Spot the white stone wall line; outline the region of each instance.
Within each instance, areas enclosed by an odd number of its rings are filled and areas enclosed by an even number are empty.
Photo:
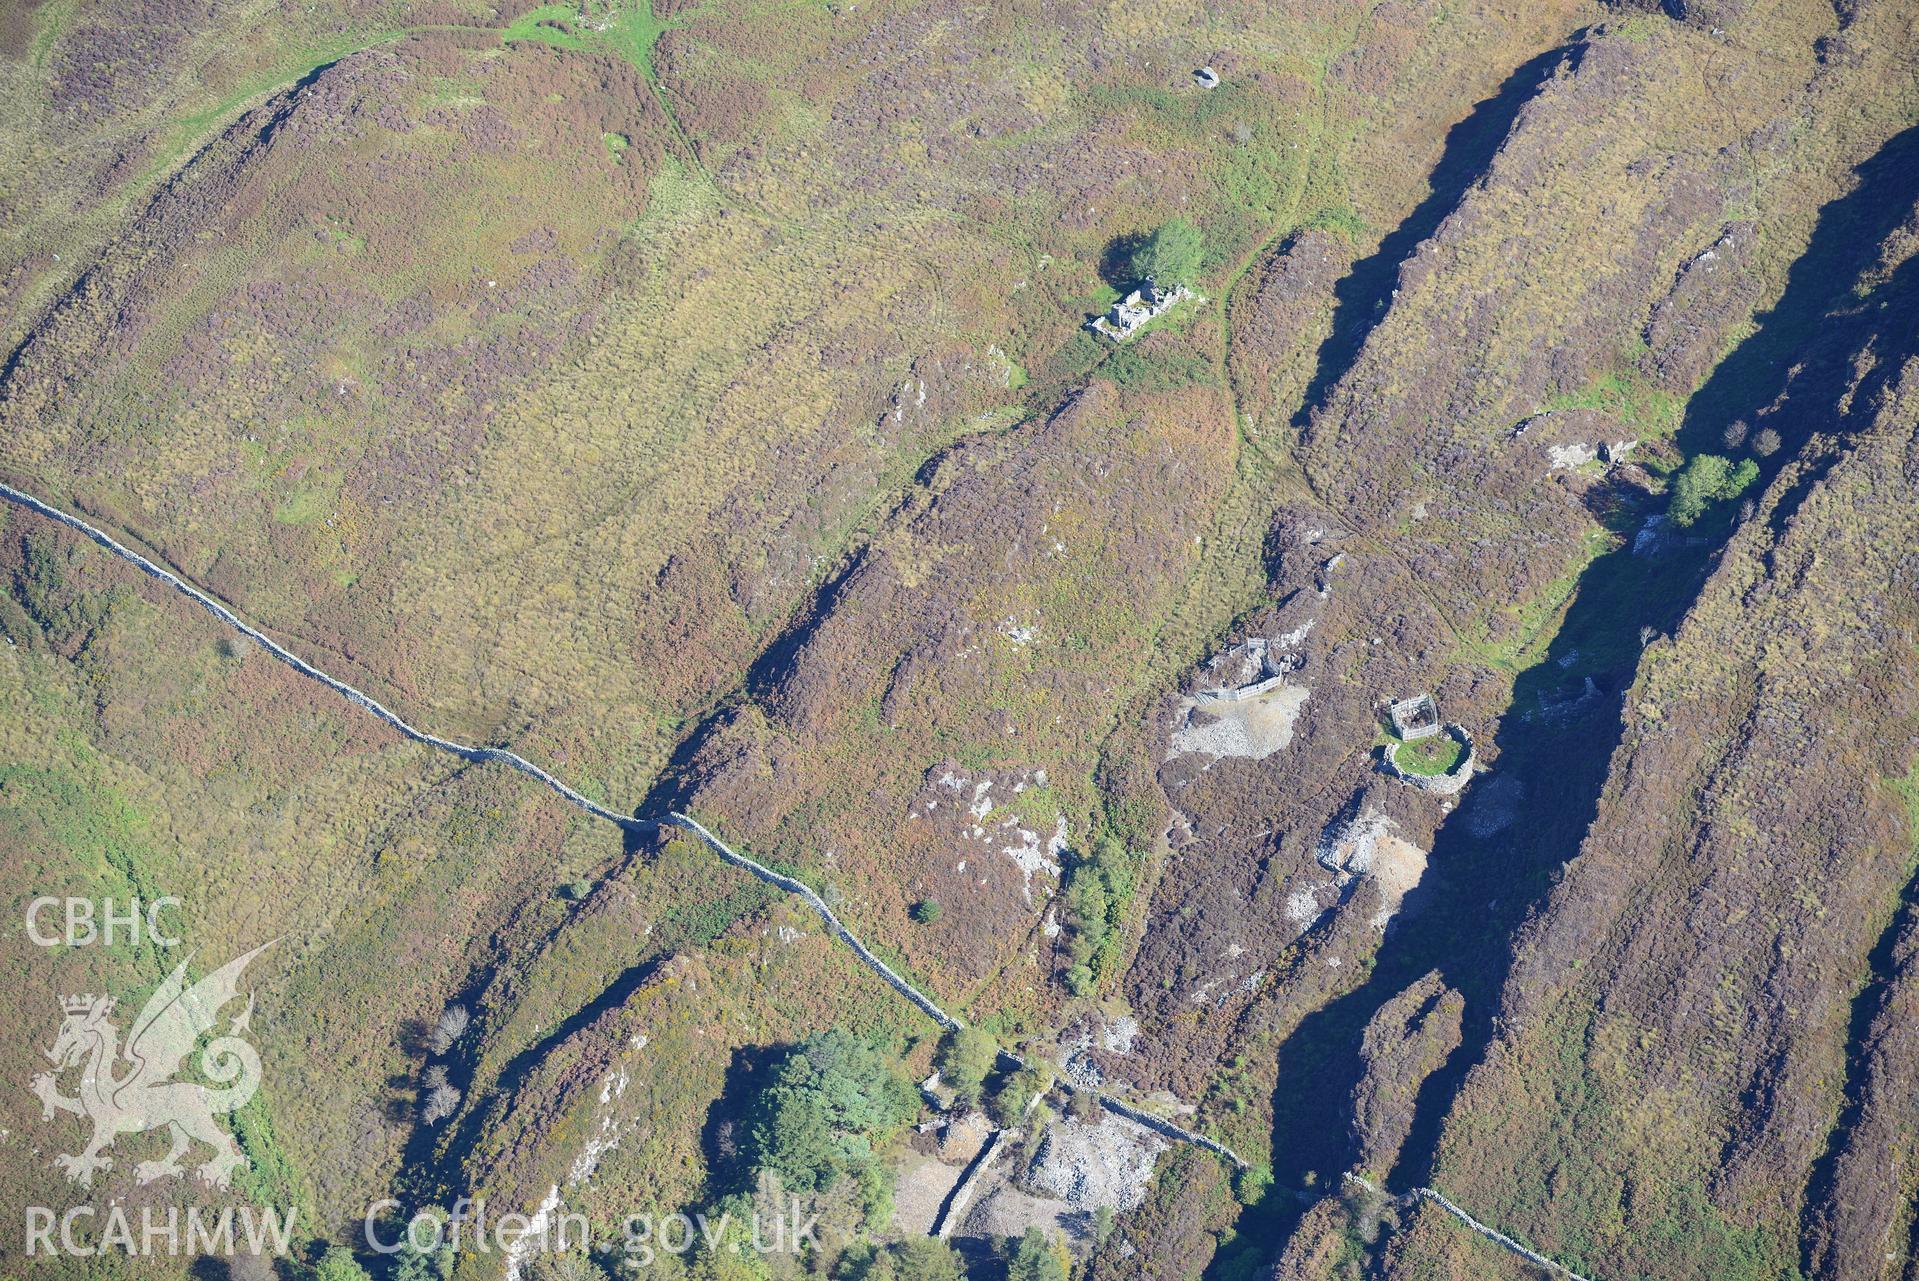
[[[1416,1187],[1406,1194],[1406,1198],[1424,1200],[1436,1205],[1474,1232],[1553,1274],[1575,1281],[1592,1281],[1479,1220],[1436,1190],[1428,1187]],[[1345,1180],[1376,1194],[1381,1190],[1370,1181],[1349,1171],[1343,1176]]]

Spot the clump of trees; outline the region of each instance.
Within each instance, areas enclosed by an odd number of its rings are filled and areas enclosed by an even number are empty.
[[[422,1106],[421,1120],[429,1126],[438,1124],[456,1111],[463,1097],[461,1091],[450,1084],[446,1067],[436,1064],[427,1068],[422,1079],[426,1092]]]
[[[753,1168],[775,1173],[787,1188],[802,1192],[825,1190],[846,1176],[860,1181],[871,1203],[884,1197],[883,1168],[876,1160],[874,1149],[918,1111],[915,1093],[876,1050],[837,1028],[809,1035],[780,1062],[769,1083],[754,1102],[748,1133]]]
[[[931,1237],[911,1237],[883,1249],[856,1247],[844,1256],[837,1274],[841,1281],[965,1281],[965,1271],[960,1256],[943,1240]]]
[[[422,1078],[421,1120],[428,1125],[436,1125],[456,1112],[463,1098],[462,1092],[450,1082],[447,1069],[442,1063],[428,1066]],[[465,1034],[470,1026],[470,1017],[464,1005],[455,1004],[445,1008],[428,1035],[428,1048],[433,1056],[445,1056]]]
[[[1009,1241],[1007,1281],[1068,1281],[1069,1259],[1039,1226],[1030,1226],[1017,1242]]]
[[[989,1100],[987,1110],[995,1125],[1001,1128],[1009,1128],[1021,1122],[1033,1100],[1044,1094],[1052,1085],[1052,1077],[1032,1065],[1006,1076]]]
[[[1135,861],[1119,838],[1107,833],[1098,839],[1091,854],[1070,867],[1063,895],[1070,924],[1066,986],[1076,996],[1092,995],[1116,960],[1124,911],[1136,886]]]
[[[1723,455],[1702,454],[1694,456],[1673,479],[1669,495],[1668,516],[1675,526],[1686,527],[1695,523],[1713,503],[1736,497],[1758,478],[1757,464],[1750,458],[1741,460],[1736,466]]]
[[[1157,285],[1167,288],[1194,283],[1198,276],[1205,256],[1205,246],[1202,234],[1192,222],[1182,217],[1176,217],[1163,224],[1135,249],[1131,261],[1133,273],[1139,279],[1151,278]]]
[[[390,1281],[444,1281],[451,1276],[455,1262],[453,1244],[444,1229],[450,1215],[434,1206],[427,1212],[440,1221],[441,1229],[432,1248],[421,1248],[410,1235],[404,1236],[401,1250],[393,1259],[393,1264],[389,1275]]]

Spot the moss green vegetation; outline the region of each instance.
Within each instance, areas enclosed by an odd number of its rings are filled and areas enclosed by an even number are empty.
[[[629,3],[624,0],[587,0],[583,3],[548,4],[536,6],[517,17],[501,31],[503,40],[536,40],[567,49],[611,52],[638,67],[651,85],[658,82],[652,59],[653,48],[663,33],[681,22],[656,19],[651,2]]]
[[[1100,371],[1124,389],[1151,392],[1175,392],[1185,389],[1218,386],[1219,378],[1216,366],[1208,357],[1185,346],[1159,345],[1148,340],[1160,327],[1190,324],[1190,317],[1181,317],[1174,313],[1150,322],[1125,346],[1116,351]]]
[[[707,901],[672,907],[666,915],[667,921],[680,933],[687,944],[700,947],[710,944],[738,922],[758,915],[780,896],[780,890],[754,879],[727,893]]]

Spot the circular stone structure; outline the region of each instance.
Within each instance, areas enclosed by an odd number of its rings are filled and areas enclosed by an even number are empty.
[[[1445,774],[1429,775],[1409,771],[1398,764],[1396,757],[1403,742],[1391,742],[1385,745],[1383,755],[1383,769],[1391,776],[1426,791],[1441,795],[1457,794],[1471,778],[1475,763],[1474,745],[1470,733],[1460,725],[1447,723],[1441,731],[1459,743],[1462,750],[1459,758]]]

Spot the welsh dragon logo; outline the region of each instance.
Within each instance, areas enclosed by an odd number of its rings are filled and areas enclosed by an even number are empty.
[[[184,1172],[181,1160],[196,1139],[213,1153],[195,1172],[211,1186],[227,1187],[233,1171],[248,1164],[234,1140],[214,1119],[244,1105],[258,1089],[262,1069],[256,1049],[241,1035],[250,1029],[252,998],[230,1022],[225,1034],[212,1038],[200,1051],[199,1070],[213,1085],[176,1079],[203,1036],[214,1031],[221,1009],[239,996],[237,985],[242,972],[271,942],[243,955],[189,986],[185,977],[191,955],[155,991],[129,1029],[122,1049],[119,1029],[109,1020],[115,1001],[90,995],[62,998],[65,1019],[47,1056],[55,1070],[35,1076],[32,1089],[40,1099],[45,1120],[65,1111],[88,1119],[95,1129],[81,1153],[57,1156],[54,1162],[74,1183],[89,1187],[96,1172],[111,1167],[110,1150],[118,1136],[161,1128],[170,1131],[171,1149],[162,1160],[139,1162],[134,1173],[141,1184]],[[77,1096],[59,1093],[59,1076],[80,1067]]]

